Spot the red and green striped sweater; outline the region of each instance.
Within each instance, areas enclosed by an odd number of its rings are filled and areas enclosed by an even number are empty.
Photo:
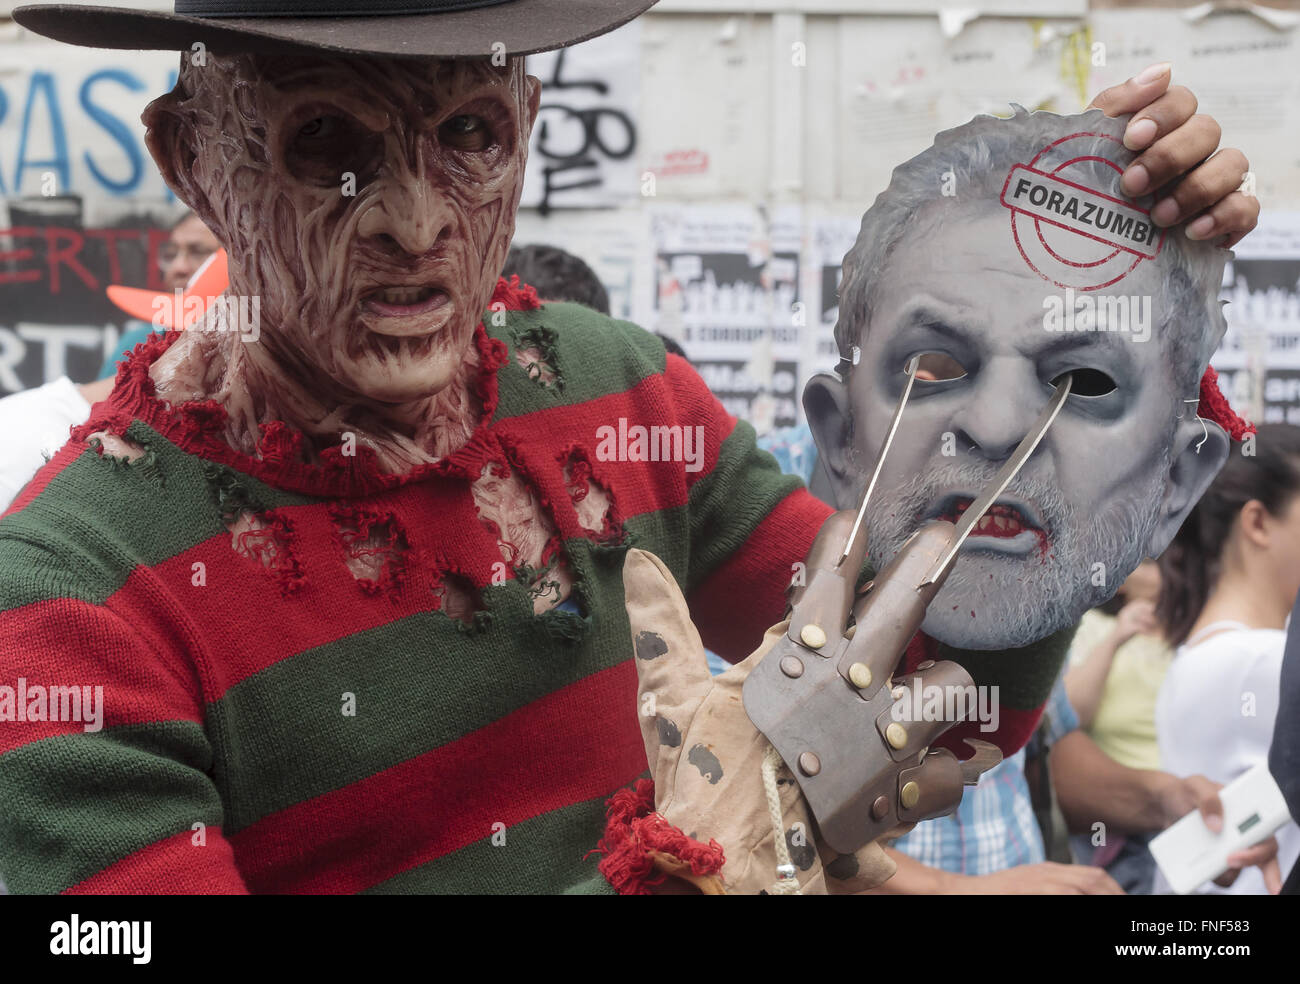
[[[482,422],[465,448],[400,477],[379,474],[362,451],[303,465],[294,433],[267,426],[256,457],[241,455],[215,439],[222,410],[211,402],[167,407],[153,397],[146,369],[169,342],[153,338],[120,369],[116,390],[0,517],[0,688],[24,686],[34,714],[0,716],[0,877],[13,892],[610,892],[590,853],[601,837],[605,799],[646,771],[620,570],[629,544],[657,553],[683,585],[705,643],[732,660],[742,658],[781,615],[792,562],[803,558],[829,510],[755,448],[753,429],[729,416],[690,367],[640,328],[568,304],[546,304],[501,283],[505,325],[480,330]],[[501,578],[499,544],[477,516],[468,484],[490,461],[517,472],[541,495],[574,578],[577,609],[534,615],[529,585],[516,570]],[[681,461],[596,461],[597,429],[619,421],[704,428],[704,467],[689,472]],[[103,728],[41,719],[32,687],[103,687]],[[404,548],[382,583],[358,578],[348,566],[349,532],[377,522]],[[612,496],[611,522],[597,534],[580,524],[571,474],[576,463]],[[252,513],[276,539],[269,563],[232,550],[231,518]],[[477,591],[484,614],[467,626],[439,609],[448,578]],[[86,435],[107,428],[146,452],[130,465],[104,454]],[[549,385],[516,363],[513,350],[541,345],[558,378]],[[1013,745],[1036,719],[1045,688],[1002,720]]]

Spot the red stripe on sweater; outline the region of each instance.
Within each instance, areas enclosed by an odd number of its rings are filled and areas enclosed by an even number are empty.
[[[791,564],[806,557],[821,525],[833,510],[801,487],[781,501],[759,524],[747,540],[691,592],[689,602],[705,645],[732,663],[742,660],[758,646],[766,629],[782,620],[786,605],[786,592],[794,572]],[[736,599],[744,599],[747,618],[735,618]]]
[[[668,353],[666,357],[665,377],[672,394],[680,418],[705,426],[706,452],[704,461],[705,467],[698,472],[688,473],[688,485],[692,485],[712,471],[718,460],[722,443],[734,432],[737,421],[723,406],[689,362],[678,355]]]
[[[157,615],[148,611],[132,623],[100,606],[73,599],[51,599],[0,613],[0,639],[40,639],[41,647],[0,646],[0,683],[17,691],[20,677],[24,679],[30,703],[31,687],[91,687],[102,686],[102,728],[149,722],[182,720],[203,724],[203,715],[197,679],[185,655],[181,640],[166,641],[151,635],[149,624]],[[50,736],[85,732],[87,713],[83,704],[80,721],[0,721],[0,754]]]
[[[234,862],[234,853],[228,841],[222,836],[220,827],[210,826],[205,830],[206,840],[205,846],[197,846],[192,842],[196,832],[187,830],[152,844],[124,858],[64,891],[65,895],[120,894],[162,895],[167,894],[249,894]]]
[[[573,443],[586,449],[602,468],[623,518],[686,505],[691,487],[715,469],[723,444],[737,425],[695,372],[681,357],[670,355],[665,375],[651,375],[626,391],[599,397],[577,405],[549,408],[503,419],[495,427],[513,449],[544,448],[551,452]],[[703,453],[697,471],[687,471],[685,462],[626,461],[602,461],[596,456],[601,444],[600,428],[611,427],[617,437],[621,418],[629,426],[702,427]]]
[[[231,837],[237,861],[254,892],[355,893],[393,876],[492,836],[494,823],[514,824],[613,791],[646,770],[646,760],[636,712],[637,673],[631,659],[555,692],[467,736],[377,774],[268,816]]]
[[[53,479],[87,449],[88,445],[83,441],[72,440],[67,443],[42,467],[19,493],[4,512],[0,514],[0,519],[18,513],[40,495]]]
[[[159,585],[176,600],[175,607],[205,627],[199,646],[213,657],[208,662],[204,699],[219,700],[230,687],[290,656],[438,607],[433,588],[444,565],[481,585],[489,583],[501,551],[476,516],[465,484],[441,479],[368,498],[367,506],[391,515],[411,544],[401,562],[399,582],[389,591],[366,592],[348,568],[327,503],[282,508],[274,512],[288,519],[293,529],[286,545],[302,574],[301,583],[292,593],[284,592],[278,577],[232,549],[230,535],[223,532],[149,569],[136,569],[108,603],[131,621],[147,618],[158,605]],[[195,585],[195,564],[202,564],[204,585]],[[181,639],[170,644],[185,651]]]

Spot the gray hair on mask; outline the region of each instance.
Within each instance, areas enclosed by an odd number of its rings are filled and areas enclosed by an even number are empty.
[[[1079,153],[1104,159],[1080,162],[1070,174],[1094,188],[1117,188],[1118,175],[1104,160],[1125,168],[1139,155],[1121,146],[1127,118],[1110,118],[1097,108],[1071,117],[1043,111],[1030,112],[1013,103],[1014,115],[1006,119],[983,114],[965,124],[939,133],[931,147],[894,169],[889,186],[865,213],[856,243],[845,256],[835,337],[841,356],[848,360],[870,322],[878,288],[888,282],[886,274],[889,258],[908,231],[951,210],[1002,207],[999,200],[1007,174],[1017,164],[1026,164],[1049,144],[1067,135],[1081,132],[1096,135]],[[1218,295],[1226,263],[1233,254],[1206,241],[1189,241],[1177,227],[1168,233],[1155,263],[1160,271],[1160,294],[1154,299],[1157,331],[1165,341],[1168,365],[1176,392],[1195,396],[1199,381],[1227,329]],[[941,183],[949,171],[958,193],[951,196],[940,195]],[[1146,197],[1138,203],[1149,208]]]

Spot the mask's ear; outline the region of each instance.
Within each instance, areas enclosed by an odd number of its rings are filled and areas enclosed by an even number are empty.
[[[1168,546],[1191,510],[1223,466],[1231,449],[1231,441],[1224,429],[1214,422],[1194,417],[1179,422],[1176,428],[1166,493],[1160,509],[1159,518],[1150,538],[1147,556],[1158,557]]]
[[[848,386],[836,373],[819,372],[810,379],[805,388],[802,400],[809,426],[830,483],[834,506],[840,509],[856,507],[856,489],[860,482],[852,467],[851,414]]]
[[[182,202],[189,206],[211,230],[218,230],[220,226],[206,196],[195,184],[194,173],[196,136],[182,114],[175,107],[174,93],[168,93],[150,102],[142,115],[142,122],[146,125],[145,143],[165,182]]]

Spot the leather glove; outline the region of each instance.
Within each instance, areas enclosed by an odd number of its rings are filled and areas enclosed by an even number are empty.
[[[655,811],[696,841],[717,841],[726,856],[720,875],[696,876],[688,863],[664,851],[655,852],[653,861],[658,871],[687,879],[707,894],[831,894],[858,892],[878,885],[892,875],[896,866],[873,841],[852,854],[839,854],[822,843],[792,774],[745,714],[741,691],[748,673],[786,632],[787,622],[769,629],[760,647],[745,660],[715,678],[709,672],[705,650],[674,577],[655,555],[634,549],[627,554],[624,571],[626,606],[633,636],[638,677],[638,708],[643,738],[655,786]],[[784,877],[777,871],[784,862]]]

